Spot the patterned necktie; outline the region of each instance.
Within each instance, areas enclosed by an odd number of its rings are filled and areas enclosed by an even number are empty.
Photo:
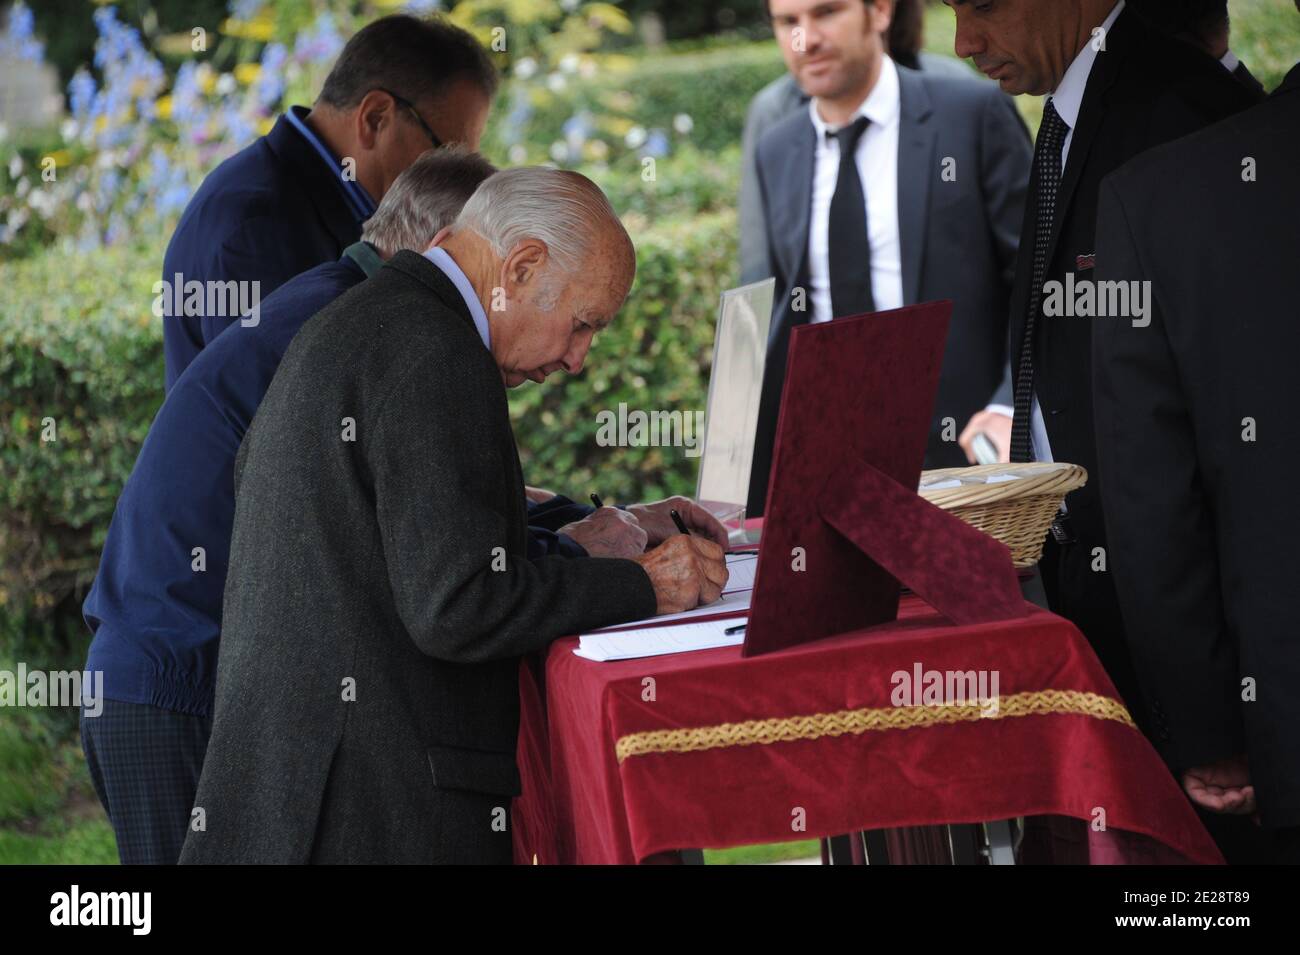
[[[1033,390],[1033,349],[1035,322],[1039,310],[1046,267],[1048,246],[1055,216],[1056,200],[1062,175],[1062,148],[1069,129],[1049,99],[1045,106],[1033,158],[1033,174],[1037,184],[1035,225],[1029,307],[1023,340],[1020,346],[1010,453],[1012,462],[1032,461],[1030,431]]]
[[[831,201],[828,225],[828,260],[832,310],[832,317],[850,316],[875,311],[871,282],[870,247],[864,194],[856,160],[856,148],[870,121],[865,117],[860,117],[852,123],[826,135],[838,140],[840,159],[835,190]]]

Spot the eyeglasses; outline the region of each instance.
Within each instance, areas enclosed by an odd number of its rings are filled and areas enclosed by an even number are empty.
[[[407,108],[421,128],[431,141],[434,148],[443,147],[443,142],[434,132],[421,116],[413,103],[401,96],[385,88],[375,88],[379,91],[388,94],[398,105]]]

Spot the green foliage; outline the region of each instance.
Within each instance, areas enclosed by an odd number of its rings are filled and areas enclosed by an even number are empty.
[[[1274,90],[1300,58],[1300,15],[1292,3],[1275,0],[1233,0],[1231,8],[1231,47],[1268,91]]]
[[[77,606],[94,572],[117,497],[162,399],[161,324],[149,312],[161,246],[152,244],[130,249],[114,247],[69,260],[50,254],[6,265],[0,280],[0,474],[0,639],[22,659],[77,666],[87,638]],[[696,464],[681,448],[604,448],[596,446],[596,413],[625,401],[631,409],[704,410],[715,312],[720,291],[733,281],[736,243],[734,213],[651,224],[635,214],[628,223],[638,247],[638,279],[628,304],[610,329],[600,335],[583,375],[538,387],[530,383],[512,394],[512,411],[528,481],[583,497],[593,487],[618,502],[692,491]],[[650,183],[634,180],[647,194],[674,176],[672,160],[664,162],[665,179]]]
[[[627,154],[614,163],[581,165],[577,168],[601,187],[616,210],[629,220],[629,225],[675,220],[703,213],[734,209],[739,189],[741,154],[738,143],[716,153],[704,152],[690,145],[678,149],[668,156],[655,160],[652,179],[648,176],[642,158]]]
[[[554,161],[571,165],[579,161],[618,161],[621,157],[646,155],[644,135],[659,130],[674,148],[689,142],[703,152],[716,152],[739,143],[749,101],[758,90],[781,74],[784,68],[776,46],[769,42],[677,54],[654,53],[636,57],[619,55],[602,57],[600,70],[590,77],[574,77],[557,90],[545,84],[522,85],[515,79],[494,110],[483,144],[484,151],[497,158],[508,157],[512,163]],[[564,125],[575,118],[584,120],[582,133],[576,136]],[[680,117],[688,117],[684,133]]]
[[[52,641],[63,657],[78,633],[75,599],[93,575],[116,499],[161,400],[162,371],[161,328],[149,309],[162,247],[156,243],[142,248],[113,247],[75,258],[49,254],[0,267],[0,565],[0,614],[8,620],[0,635],[22,623],[23,636]],[[50,622],[61,616],[64,622],[50,628]]]
[[[704,412],[716,313],[720,292],[735,281],[736,233],[734,212],[661,224],[650,231],[632,230],[638,251],[638,275],[629,301],[609,329],[597,336],[583,372],[574,379],[521,387],[512,393],[511,410],[526,480],[581,500],[595,490],[611,503],[627,503],[679,493],[693,493],[698,459],[688,457],[681,447],[600,447],[597,442],[597,414],[607,410],[617,414],[621,402],[630,410]]]
[[[27,824],[32,820],[48,816],[70,802],[95,810],[95,797],[76,735],[74,722],[66,718],[50,719],[48,709],[8,708],[0,722],[0,827]],[[16,666],[12,658],[0,657],[0,667],[13,672]]]
[[[69,820],[60,817],[49,819],[35,832],[16,832],[0,829],[0,865],[113,865],[119,862],[115,837],[107,819],[101,818]]]

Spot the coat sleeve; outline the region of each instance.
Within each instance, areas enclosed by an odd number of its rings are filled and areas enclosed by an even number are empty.
[[[772,110],[761,91],[751,102],[747,111],[742,137],[742,165],[738,211],[740,267],[741,284],[746,284],[762,280],[770,274],[768,268],[769,255],[764,204],[757,177],[757,145],[760,137],[773,121]]]
[[[532,559],[511,548],[511,529],[525,514],[522,483],[516,489],[509,476],[518,473],[513,442],[500,440],[504,406],[500,380],[485,362],[460,355],[449,361],[427,346],[416,348],[377,409],[374,439],[364,451],[373,480],[378,521],[394,601],[410,637],[422,652],[445,661],[475,663],[517,656],[541,648],[560,636],[655,614],[656,600],[649,578],[636,562],[616,559],[570,560],[556,555]]]
[[[1194,430],[1165,323],[1179,319],[1160,308],[1160,286],[1152,284],[1150,324],[1135,326],[1131,318],[1096,318],[1093,333],[1094,410],[1101,489],[1109,547],[1109,560],[1135,666],[1153,714],[1165,727],[1164,755],[1179,771],[1244,752],[1237,655],[1229,635],[1221,593],[1219,558],[1204,476],[1198,464]],[[1143,254],[1133,235],[1128,211],[1112,176],[1102,182],[1097,233],[1097,281],[1142,281],[1151,278]],[[1155,221],[1150,210],[1139,210],[1140,221]]]

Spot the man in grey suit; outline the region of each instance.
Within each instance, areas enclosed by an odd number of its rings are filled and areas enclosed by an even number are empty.
[[[1010,429],[1009,407],[994,415],[984,411],[991,404],[1011,404],[1007,346],[1008,309],[1031,152],[1028,133],[1011,100],[991,85],[900,68],[885,54],[882,36],[890,22],[891,0],[769,0],[770,17],[787,66],[811,101],[769,129],[758,144],[755,172],[769,253],[768,274],[776,276],[776,297],[760,405],[748,507],[750,515],[763,512],[791,327],[796,325],[938,299],[953,299],[954,307],[927,449],[927,467],[956,466],[971,460],[958,441],[980,415],[1000,423],[986,427],[1005,460]]]
[[[636,559],[527,557],[524,485],[507,411],[506,388],[580,370],[595,332],[607,326],[628,294],[635,268],[633,245],[600,190],[576,173],[528,167],[498,172],[478,187],[450,231],[424,254],[401,250],[380,271],[314,316],[295,337],[240,449],[235,475],[237,502],[218,671],[214,725],[181,862],[510,862],[509,808],[521,785],[515,762],[519,658],[563,635],[716,600],[727,577],[721,547],[701,536],[673,535]]]
[[[798,109],[807,107],[810,96],[801,89],[791,73],[786,72],[756,93],[748,108],[742,139],[742,175],[738,209],[740,236],[741,281],[746,284],[767,278],[770,274],[762,202],[756,179],[756,155],[758,142],[766,131]],[[896,64],[936,75],[980,81],[979,75],[961,61],[950,56],[930,53],[920,49],[923,39],[923,0],[895,0],[894,11],[886,41],[888,53]]]

